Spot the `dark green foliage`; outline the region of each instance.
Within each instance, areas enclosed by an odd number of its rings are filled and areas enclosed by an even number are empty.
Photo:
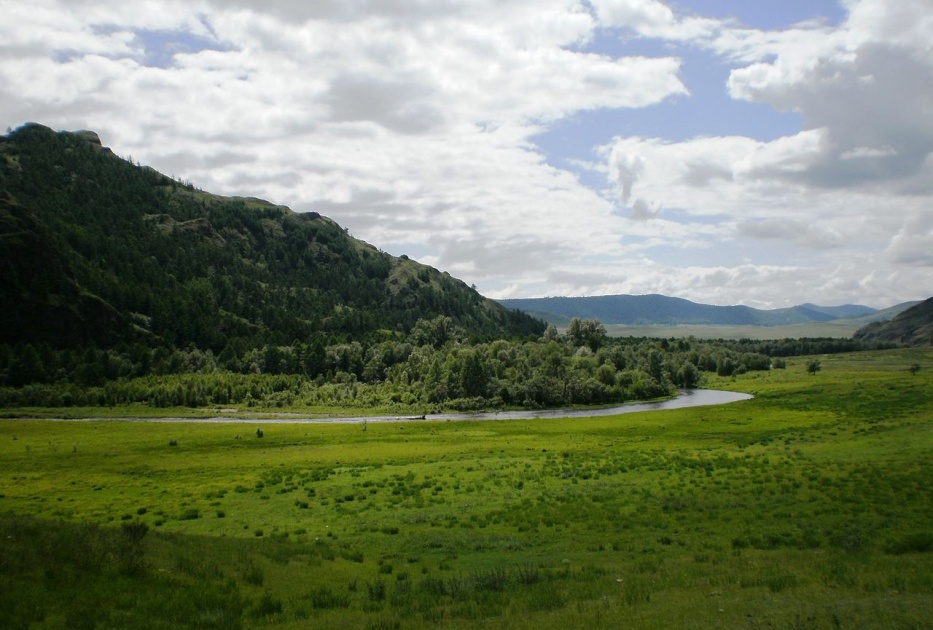
[[[179,515],[178,520],[195,520],[200,518],[200,511],[196,508],[187,508]]]
[[[380,579],[377,579],[366,584],[368,597],[371,602],[380,602],[386,599],[386,585],[384,581]]]
[[[145,570],[144,550],[142,544],[143,539],[149,530],[148,524],[138,521],[125,523],[120,527],[123,538],[119,546],[119,563],[121,572],[127,575],[138,575]]]
[[[93,525],[40,521],[29,518],[0,515],[0,536],[5,541],[0,550],[0,628],[25,628],[47,621],[70,628],[122,627],[239,629],[242,624],[243,605],[236,584],[202,577],[194,584],[183,577],[164,572],[147,571],[145,539],[148,528],[142,523],[126,523],[118,530]]]
[[[717,372],[725,377],[770,368],[770,357],[739,345],[691,340],[676,341],[626,338],[603,338],[596,353],[567,336],[533,341],[499,340],[483,344],[451,337],[440,349],[428,341],[419,347],[414,343],[423,330],[438,325],[430,322],[408,336],[368,343],[356,341],[321,347],[320,374],[313,379],[301,372],[279,373],[302,362],[308,346],[301,344],[248,350],[240,357],[230,355],[226,360],[195,348],[171,351],[134,346],[121,350],[56,351],[44,345],[29,354],[40,358],[36,373],[43,375],[38,382],[12,387],[23,379],[18,371],[24,347],[0,345],[0,406],[25,407],[116,406],[142,404],[159,408],[179,406],[197,407],[235,405],[270,407],[332,405],[362,409],[375,407],[440,408],[467,411],[506,407],[548,407],[610,403],[670,396],[676,388],[698,387],[704,372]],[[274,354],[275,361],[262,360]]]
[[[933,552],[933,531],[926,531],[909,534],[888,544],[885,549],[888,553],[897,555],[911,553],[926,553]]]
[[[570,322],[566,333],[572,343],[577,347],[586,346],[595,352],[601,346],[607,337],[605,327],[599,320],[593,319],[587,319],[573,318]]]
[[[38,125],[26,125],[0,139],[0,296],[5,306],[0,315],[0,342],[48,343],[59,348],[92,344],[102,347],[138,342],[150,347],[183,348],[192,346],[219,354],[231,347],[238,356],[246,348],[272,348],[265,358],[266,371],[317,373],[315,348],[295,365],[282,365],[273,348],[299,340],[311,341],[321,333],[328,339],[374,335],[380,330],[409,331],[419,318],[444,315],[467,334],[478,336],[541,334],[545,324],[487,300],[458,280],[407,259],[397,259],[349,236],[340,226],[316,213],[299,214],[259,200],[220,198],[181,184],[149,168],[141,168],[101,147],[95,135],[59,133]]]
[[[327,585],[322,585],[312,590],[310,594],[310,598],[313,608],[322,610],[327,609],[348,608],[350,605],[350,599],[348,595],[334,592]]]
[[[260,619],[264,617],[275,615],[281,615],[283,611],[283,602],[273,596],[269,593],[265,593],[260,598],[249,610],[249,615],[254,619]]]
[[[564,337],[524,314],[500,307],[454,278],[406,258],[394,258],[350,237],[340,226],[316,213],[299,214],[259,200],[216,197],[121,159],[100,145],[95,135],[60,133],[30,124],[2,137],[0,152],[0,292],[5,308],[0,310],[0,407],[53,407],[145,405],[158,408],[240,405],[248,407],[328,406],[474,410],[489,408],[606,404],[672,395],[675,389],[697,387],[704,371],[730,376],[769,368],[771,358],[790,348],[746,343],[714,344],[685,340],[609,339],[599,320],[574,319]]]

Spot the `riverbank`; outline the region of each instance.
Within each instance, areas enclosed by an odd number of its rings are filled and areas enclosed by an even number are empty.
[[[59,417],[44,415],[33,418],[54,421],[89,422],[118,421],[133,422],[171,423],[284,424],[347,424],[399,422],[430,422],[539,419],[600,417],[648,411],[657,411],[726,404],[754,398],[751,394],[719,390],[695,389],[680,391],[678,396],[660,401],[635,402],[609,407],[471,412],[467,413],[446,413],[414,415],[307,416],[297,413],[242,415],[204,415],[186,416],[111,416]],[[227,410],[234,413],[239,410]]]

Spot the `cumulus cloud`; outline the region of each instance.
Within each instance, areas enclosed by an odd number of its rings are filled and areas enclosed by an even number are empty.
[[[611,57],[581,51],[577,46],[593,35],[594,17],[579,3],[549,0],[534,4],[478,0],[439,2],[408,1],[292,2],[283,0],[185,3],[90,1],[71,3],[46,1],[41,12],[17,8],[0,27],[0,114],[13,126],[32,119],[60,128],[95,128],[117,151],[221,193],[260,195],[301,210],[326,209],[358,236],[391,250],[414,245],[431,251],[424,258],[452,271],[469,271],[470,282],[522,276],[549,262],[549,255],[575,256],[567,241],[588,242],[592,251],[608,251],[614,243],[610,204],[569,174],[549,166],[529,139],[547,123],[577,112],[609,107],[644,107],[684,92],[677,58]],[[158,31],[166,38],[201,37],[200,49],[181,47],[163,67],[146,66],[143,34]],[[575,208],[576,220],[567,220],[566,208]]]
[[[765,219],[754,221],[740,221],[736,227],[737,234],[742,237],[746,237],[759,240],[782,240],[794,243],[812,249],[826,249],[842,247],[846,241],[842,234],[822,226],[818,226],[799,220]]]
[[[632,207],[631,216],[632,219],[638,221],[645,221],[656,218],[660,213],[661,209],[659,208],[652,209],[643,199],[636,199]]]
[[[916,214],[905,219],[903,226],[892,239],[886,253],[890,260],[894,262],[913,266],[933,268],[933,213],[927,212]]]
[[[929,0],[846,0],[848,18],[839,26],[812,23],[767,32],[680,11],[681,4],[656,0],[430,0],[230,0],[72,0],[38,0],[30,4],[0,0],[0,118],[7,127],[34,120],[60,129],[95,129],[114,150],[217,193],[261,196],[290,207],[327,213],[357,236],[395,254],[418,252],[418,258],[460,276],[491,296],[628,292],[667,293],[709,302],[782,305],[788,294],[810,298],[814,286],[847,302],[846,289],[881,304],[930,281],[922,254],[930,233],[903,219],[928,214],[933,185],[933,135]],[[677,141],[607,128],[589,169],[606,177],[608,189],[592,187],[540,150],[534,139],[552,125],[597,110],[648,108],[692,96],[681,75],[690,49],[710,51],[732,70],[722,89],[734,98],[802,115],[802,129],[769,140],[738,135],[698,136]],[[671,45],[656,56],[602,54],[591,42],[609,36],[658,40]],[[845,244],[861,264],[839,267],[826,252]]]
[[[640,208],[631,215],[646,218],[645,208],[665,207],[694,218],[723,214],[730,233],[716,235],[721,242],[770,244],[755,255],[809,262],[808,274],[797,269],[786,278],[804,278],[837,295],[843,289],[861,293],[883,290],[879,278],[902,287],[913,281],[928,286],[932,245],[929,225],[916,217],[930,215],[933,166],[933,58],[930,38],[933,4],[928,0],[892,3],[881,0],[847,0],[848,17],[836,28],[815,21],[780,31],[761,31],[723,22],[692,41],[734,64],[726,86],[732,98],[765,104],[777,110],[799,112],[804,123],[800,132],[766,141],[744,136],[697,137],[677,142],[641,137],[618,137],[602,148],[619,204],[628,205],[635,198]],[[599,16],[626,25],[643,35],[674,41],[681,36],[670,29],[684,20],[657,1],[606,0]],[[831,262],[841,246],[851,248],[863,265],[842,267]],[[767,281],[760,264],[742,266],[746,274]],[[722,270],[709,276],[734,287],[735,279]],[[865,273],[869,258],[875,268]]]
[[[789,47],[787,41],[757,42],[754,63],[733,70],[729,79],[729,91],[735,98],[764,103],[779,109],[797,111],[803,116],[806,130],[821,130],[825,137],[823,155],[805,170],[812,185],[838,188],[856,185],[884,186],[895,192],[914,180],[927,155],[933,150],[933,124],[929,104],[933,99],[933,58],[929,36],[933,22],[930,16],[933,4],[928,0],[892,3],[875,0],[852,0],[846,3],[850,14],[840,28],[828,33],[825,26],[797,32],[792,40],[799,50]],[[727,52],[730,44],[719,41],[720,50]]]
[[[722,22],[714,19],[695,17],[678,17],[670,7],[658,0],[590,0],[603,27],[617,27],[630,30],[642,36],[676,40],[692,40],[708,38],[723,27]]]

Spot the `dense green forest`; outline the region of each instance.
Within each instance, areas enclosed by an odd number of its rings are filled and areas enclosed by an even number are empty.
[[[445,316],[431,320],[421,320],[406,339],[363,344],[358,341],[324,346],[320,343],[257,347],[239,356],[233,353],[217,355],[194,348],[170,351],[134,345],[125,352],[89,348],[81,353],[53,350],[48,346],[0,347],[0,404],[11,406],[66,406],[148,404],[156,407],[243,404],[270,406],[316,406],[334,404],[357,408],[399,404],[406,407],[472,409],[509,406],[540,407],[617,402],[671,395],[676,387],[695,387],[702,369],[729,373],[768,368],[771,362],[768,356],[747,352],[743,353],[706,343],[608,339],[597,322],[583,321],[597,331],[586,336],[558,335],[552,327],[537,341],[500,340],[470,344]]]
[[[609,338],[596,320],[574,320],[564,335],[551,326],[537,339],[472,342],[444,315],[431,320],[420,320],[406,338],[396,335],[377,341],[354,341],[324,345],[321,339],[289,345],[269,345],[215,355],[211,350],[151,348],[138,344],[111,349],[55,350],[46,344],[0,345],[0,406],[15,407],[109,406],[143,404],[154,407],[242,405],[260,407],[339,407],[347,409],[471,410],[512,407],[534,408],[617,403],[673,395],[677,389],[697,387],[706,373],[727,376],[784,367],[782,356],[843,352],[878,346],[850,340],[810,339],[769,342]]]
[[[95,133],[57,133],[38,125],[27,125],[0,138],[0,292],[5,307],[0,314],[0,342],[45,342],[58,349],[79,346],[113,347],[122,342],[139,342],[149,347],[186,348],[191,346],[218,354],[231,347],[236,353],[270,344],[289,344],[322,334],[326,343],[392,332],[409,333],[418,320],[445,314],[472,337],[491,338],[542,333],[545,324],[522,313],[503,308],[447,274],[403,257],[394,257],[356,239],[331,220],[313,212],[299,213],[260,200],[218,197],[117,156],[101,146]]]
[[[564,334],[521,312],[507,310],[451,276],[403,257],[393,257],[353,238],[336,223],[316,213],[301,214],[259,200],[217,197],[115,155],[92,132],[58,133],[38,125],[28,125],[0,138],[0,391],[0,405],[56,407],[145,404],[154,407],[238,405],[269,407],[464,409],[605,404],[672,395],[676,388],[696,387],[704,371],[727,375],[771,368],[771,357],[855,350],[866,345],[846,340],[793,340],[782,342],[700,342],[696,340],[608,339],[598,320],[574,319]]]

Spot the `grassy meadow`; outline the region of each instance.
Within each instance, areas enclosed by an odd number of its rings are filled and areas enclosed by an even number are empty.
[[[0,421],[0,628],[544,628],[929,628],[933,596],[933,349],[907,349],[820,357],[821,371],[807,373],[808,356],[787,360],[787,369],[708,379],[704,386],[755,393],[756,399],[720,406],[572,420],[310,424],[17,420]]]

